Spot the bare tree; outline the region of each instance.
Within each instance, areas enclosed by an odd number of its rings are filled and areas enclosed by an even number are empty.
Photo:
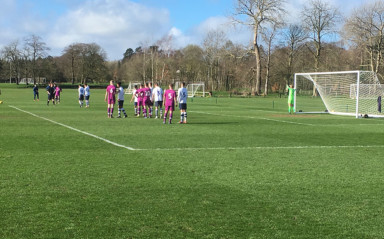
[[[25,39],[25,46],[30,49],[31,54],[32,68],[32,77],[34,81],[34,85],[36,82],[36,70],[39,70],[36,63],[38,58],[43,58],[47,56],[47,52],[48,50],[49,52],[50,48],[46,46],[46,43],[42,41],[41,37],[35,35],[31,35]]]
[[[345,37],[364,49],[365,49],[369,56],[369,62],[370,70],[378,73],[381,64],[382,64],[384,45],[384,2],[381,0],[371,3],[367,3],[359,8],[355,9],[351,16],[347,20],[344,28],[345,30]]]
[[[311,52],[313,56],[315,61],[314,66],[316,72],[319,70],[321,53],[323,48],[324,37],[335,32],[336,23],[342,18],[337,8],[333,7],[327,2],[323,0],[310,0],[308,4],[303,7],[302,15],[303,25],[306,29],[311,35],[312,41],[311,41],[313,48],[309,47],[308,48]],[[317,96],[317,91],[315,86],[313,89],[313,96]]]
[[[4,46],[1,52],[4,58],[7,59],[10,65],[9,67],[9,71],[10,81],[13,75],[16,77],[16,81],[17,85],[19,83],[20,71],[20,66],[21,52],[19,49],[19,43],[17,40],[12,42],[8,45]]]
[[[171,53],[173,50],[173,36],[168,34],[168,35],[163,36],[161,39],[156,42],[156,45],[159,46],[159,51],[161,51],[161,54],[156,54],[157,56],[161,55],[163,59],[162,60],[163,61],[161,67],[161,76],[160,81],[161,83],[164,79],[166,74],[167,63],[166,63],[171,54]],[[162,58],[158,59],[157,59],[156,63],[160,61],[161,59]],[[156,80],[158,80],[158,77],[156,77]]]
[[[256,94],[260,94],[261,86],[261,58],[259,40],[259,36],[263,25],[268,23],[272,23],[278,21],[281,15],[285,12],[283,8],[284,6],[285,0],[236,0],[235,7],[232,20],[236,23],[252,27],[254,35],[253,40],[254,51],[256,58],[256,83],[255,88]],[[246,17],[244,20],[244,16]]]
[[[203,73],[205,68],[204,59],[204,53],[202,48],[196,45],[189,45],[182,49],[182,50],[183,57],[182,64],[183,74],[184,75],[185,74],[187,78],[187,81],[191,82],[201,81],[204,77]]]
[[[268,95],[268,90],[270,75],[271,60],[273,40],[274,40],[278,32],[279,27],[281,27],[281,23],[275,22],[271,27],[265,28],[262,32],[262,37],[265,42],[267,45],[267,49],[266,56],[267,54],[266,65],[266,73],[264,89],[264,94],[265,96]]]
[[[207,73],[207,79],[208,83],[211,79],[211,89],[214,90],[216,89],[215,86],[218,82],[218,71],[220,59],[222,51],[221,51],[223,48],[227,40],[227,37],[224,31],[220,30],[213,30],[209,32],[208,32],[206,36],[203,41],[203,48],[205,53],[204,57],[206,62],[208,66]]]
[[[315,67],[315,71],[319,71],[321,53],[323,46],[324,36],[335,33],[335,28],[337,23],[341,20],[341,16],[337,8],[333,7],[327,2],[323,0],[310,0],[307,5],[304,6],[302,13],[302,19],[304,28],[311,34],[312,43],[314,48],[315,49],[309,48],[313,54],[315,62],[314,67]]]
[[[286,84],[289,84],[290,78],[292,81],[293,73],[293,63],[300,46],[302,46],[302,44],[307,38],[307,33],[301,25],[296,24],[292,24],[288,26],[288,28],[283,32],[285,44],[286,46],[287,44],[288,50],[287,72],[287,73],[285,77]]]

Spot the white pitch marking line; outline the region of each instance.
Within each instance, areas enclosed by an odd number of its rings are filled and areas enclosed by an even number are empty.
[[[134,149],[137,150],[144,151],[148,150],[161,151],[182,151],[209,150],[271,150],[292,149],[333,149],[354,148],[384,148],[384,145],[349,145],[351,146],[345,145],[342,145],[338,146],[284,146],[279,146],[275,147],[269,146],[262,147],[264,146],[254,147],[228,147],[196,148],[169,148],[139,149]]]
[[[93,134],[80,130],[64,124],[60,123],[44,117],[36,115],[36,114],[20,109],[14,106],[8,106],[22,112],[29,114],[33,116],[50,122],[64,127],[80,133],[90,136],[103,141],[107,143],[111,144],[118,147],[124,148],[130,150],[135,150],[134,148],[119,144],[103,138]]]
[[[219,116],[233,117],[242,118],[260,119],[269,121],[273,121],[282,123],[295,124],[299,125],[314,126],[313,124],[302,123],[289,121],[279,120],[267,118],[261,117],[245,116],[227,115],[216,114],[212,113],[197,111],[190,111],[188,112],[196,113],[212,115]]]

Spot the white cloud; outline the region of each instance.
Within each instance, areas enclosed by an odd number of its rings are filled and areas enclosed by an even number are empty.
[[[21,40],[25,37],[31,34],[40,34],[47,28],[47,24],[38,16],[29,10],[30,8],[30,4],[26,3],[22,5],[16,0],[2,0],[1,4],[0,13],[0,27],[1,31],[0,48],[16,40]]]
[[[235,43],[239,43],[243,44],[248,45],[252,38],[252,34],[251,30],[245,27],[235,27],[227,17],[220,16],[216,17],[211,17],[207,19],[198,25],[194,28],[186,32],[182,32],[182,31],[176,28],[172,28],[169,33],[169,34],[173,36],[176,49],[187,46],[189,44],[195,44],[200,45],[204,39],[210,31],[223,31],[226,35],[228,39]]]
[[[77,42],[89,43],[94,42],[100,45],[108,54],[110,60],[121,59],[123,54],[127,48],[139,46],[140,42],[149,41],[160,38],[162,35],[166,34],[169,28],[169,12],[164,9],[156,9],[147,7],[130,1],[120,0],[89,0],[82,5],[71,11],[59,18],[52,31],[48,36],[48,44],[54,49],[62,49],[71,44]]]

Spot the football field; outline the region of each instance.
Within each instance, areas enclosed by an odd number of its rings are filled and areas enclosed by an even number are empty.
[[[7,88],[1,91],[0,100],[5,101],[0,106],[0,238],[323,238],[384,238],[384,119],[361,119],[323,114],[301,115],[287,115],[287,99],[273,96],[262,98],[193,98],[188,103],[188,124],[179,124],[179,111],[174,115],[173,124],[162,124],[162,120],[135,118],[130,95],[126,95],[125,107],[129,117],[108,119],[103,90],[91,90],[90,108],[80,108],[77,99],[77,90],[63,89],[61,104],[47,106],[45,90],[40,88],[40,102],[34,102],[32,90]],[[321,99],[303,98],[299,103],[322,109]]]

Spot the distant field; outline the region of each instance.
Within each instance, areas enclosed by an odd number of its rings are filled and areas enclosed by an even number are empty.
[[[0,100],[5,101],[0,106],[0,238],[322,238],[384,238],[384,186],[383,182],[384,162],[384,120],[322,115],[288,115],[286,98],[269,97],[263,98],[195,98],[188,102],[188,125],[178,125],[179,115],[177,111],[172,125],[163,125],[161,120],[136,118],[127,95],[125,107],[130,116],[125,119],[108,119],[103,90],[91,90],[91,109],[79,108],[76,90],[63,90],[61,105],[47,106],[44,90],[40,89],[40,101],[34,103],[32,89],[0,88]],[[319,109],[324,108],[320,99],[302,98],[300,103]]]

